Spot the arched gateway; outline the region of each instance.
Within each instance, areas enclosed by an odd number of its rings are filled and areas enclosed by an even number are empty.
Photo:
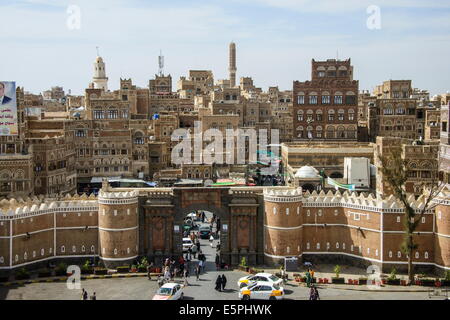
[[[248,263],[254,265],[263,263],[263,236],[262,227],[264,223],[264,203],[262,190],[248,190],[236,188],[210,188],[177,188],[154,191],[149,191],[146,196],[141,198],[143,212],[140,216],[140,233],[139,241],[142,255],[146,255],[157,263],[167,257],[179,257],[182,253],[182,226],[186,214],[195,210],[203,210],[213,212],[221,221],[220,237],[221,249],[221,258],[226,264],[237,265],[244,256]]]

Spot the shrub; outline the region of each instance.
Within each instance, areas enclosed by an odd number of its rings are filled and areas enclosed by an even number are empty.
[[[336,278],[339,278],[339,274],[340,276],[341,269],[340,265],[336,265],[334,268],[334,271],[336,275]]]
[[[15,274],[15,278],[18,280],[20,280],[29,279],[30,277],[29,272],[24,268],[20,268],[22,269],[17,270]]]
[[[245,267],[247,267],[247,262],[245,257],[244,256],[241,260],[240,266]]]
[[[68,267],[66,263],[62,262],[60,263],[59,263],[55,269],[55,274],[58,276],[66,275],[67,273],[67,269]]]
[[[446,281],[450,281],[450,270],[446,270],[445,272],[444,279]]]
[[[397,278],[397,272],[395,268],[395,267],[391,269],[391,272],[388,278],[388,280],[396,280]]]
[[[51,275],[51,270],[47,268],[43,268],[38,271],[38,277],[50,277]]]

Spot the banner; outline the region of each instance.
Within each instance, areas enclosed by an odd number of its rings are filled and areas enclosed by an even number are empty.
[[[340,188],[352,191],[354,191],[356,186],[355,184],[344,184],[340,183],[329,177],[327,179],[327,183],[331,185],[337,187],[335,188]]]
[[[16,89],[16,82],[0,81],[0,136],[9,136],[18,135],[18,125],[17,112]]]

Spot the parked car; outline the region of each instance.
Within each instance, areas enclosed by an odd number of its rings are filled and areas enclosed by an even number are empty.
[[[240,278],[237,283],[238,287],[241,288],[248,286],[257,282],[262,281],[277,285],[281,285],[283,281],[282,279],[276,276],[269,273],[258,273],[254,275],[250,275]]]
[[[262,281],[257,282],[250,285],[251,286],[241,288],[239,292],[239,298],[243,300],[257,299],[258,300],[280,300],[284,298],[284,288],[276,284],[270,282]]]
[[[152,300],[182,300],[184,296],[183,290],[183,286],[177,283],[166,283],[159,288],[157,292],[154,296]]]
[[[209,239],[211,233],[211,229],[210,226],[203,226],[199,228],[199,235],[201,239]]]
[[[192,238],[184,238],[182,239],[183,243],[183,252],[187,252],[190,248],[192,248],[194,244],[192,240],[190,239]]]

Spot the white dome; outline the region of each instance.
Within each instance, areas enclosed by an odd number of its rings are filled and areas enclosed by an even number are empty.
[[[315,179],[320,178],[320,176],[318,172],[314,167],[308,166],[304,166],[300,168],[299,168],[295,174],[295,178],[296,178],[305,179],[303,178],[311,179]]]
[[[102,57],[98,56],[95,61],[95,63],[103,63],[103,61]]]

